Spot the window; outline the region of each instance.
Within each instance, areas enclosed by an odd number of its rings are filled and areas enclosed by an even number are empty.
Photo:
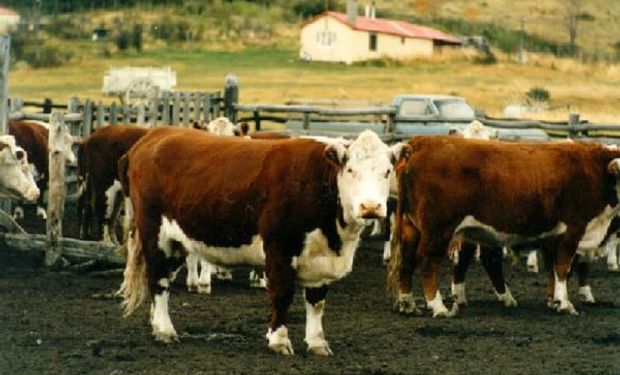
[[[401,44],[404,45],[406,41],[405,37],[401,37]]]
[[[433,114],[433,111],[430,107],[428,102],[424,100],[417,100],[411,99],[413,100],[406,100],[402,102],[399,115],[404,116],[420,116],[429,115]]]
[[[372,51],[377,51],[377,34],[373,33],[372,33],[370,34],[369,35],[369,50]]]
[[[456,100],[452,99],[450,100],[435,100],[435,104],[439,111],[441,116],[445,118],[460,119],[460,118],[473,119],[475,116],[474,110],[470,107],[468,103],[462,100]]]
[[[330,47],[334,44],[336,40],[336,36],[335,32],[324,31],[322,32],[318,32],[316,35],[317,44],[322,47]]]

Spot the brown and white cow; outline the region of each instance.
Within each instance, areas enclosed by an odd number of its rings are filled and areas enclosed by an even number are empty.
[[[49,125],[43,122],[26,120],[11,120],[9,123],[9,134],[14,136],[16,144],[21,147],[26,151],[30,163],[34,168],[33,173],[37,182],[40,192],[37,212],[44,220],[47,217],[43,202],[43,198],[44,194],[47,190],[49,176],[48,175],[48,162],[49,156],[48,143]],[[66,136],[63,140],[62,152],[68,164],[74,164],[76,159],[71,148],[73,144],[73,140],[68,131],[65,131]]]
[[[35,201],[40,197],[40,192],[34,180],[31,167],[28,163],[27,154],[21,147],[16,146],[15,137],[8,135],[4,135],[0,137],[0,195],[7,198],[16,199],[22,199],[28,201]]]
[[[330,355],[331,351],[324,335],[322,321],[328,284],[345,276],[352,270],[353,260],[366,218],[385,217],[389,176],[392,170],[390,149],[372,132],[366,130],[347,146],[339,143],[327,145],[318,141],[302,139],[258,141],[210,136],[190,129],[155,129],[141,139],[120,162],[126,177],[122,182],[124,191],[130,195],[136,226],[129,244],[128,260],[121,289],[126,314],[131,314],[147,297],[151,299],[151,325],[156,339],[167,343],[178,339],[168,313],[169,285],[187,253],[196,253],[213,264],[227,266],[245,264],[266,266],[272,310],[267,338],[271,349],[286,356],[294,353],[286,326],[288,309],[293,300],[296,280],[305,288],[306,312],[306,342],[311,352],[318,355]]]
[[[457,137],[417,137],[411,139],[401,155],[404,164],[399,173],[398,231],[400,239],[400,250],[394,260],[391,281],[397,283],[399,292],[397,306],[401,312],[414,312],[411,278],[419,257],[424,295],[435,316],[447,316],[448,311],[438,290],[438,269],[454,238],[490,247],[534,245],[542,249],[551,264],[546,294],[548,300],[559,302],[557,310],[577,314],[568,297],[566,279],[577,248],[595,248],[603,238],[612,219],[620,209],[617,186],[620,167],[620,151],[610,150],[598,145],[581,143],[533,144],[470,140]]]

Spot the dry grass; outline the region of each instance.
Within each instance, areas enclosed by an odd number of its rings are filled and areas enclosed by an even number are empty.
[[[505,105],[521,101],[525,92],[534,87],[543,87],[551,93],[551,104],[570,104],[570,108],[543,114],[537,113],[532,117],[559,120],[568,119],[568,112],[577,112],[592,122],[620,124],[620,66],[586,65],[544,56],[530,56],[530,63],[522,66],[505,60],[493,65],[482,65],[471,63],[471,57],[445,53],[431,59],[410,61],[397,66],[384,67],[356,66],[322,63],[306,63],[297,61],[295,50],[264,49],[235,52],[222,52],[199,50],[192,52],[183,49],[163,48],[146,52],[140,55],[128,54],[109,59],[92,59],[87,51],[81,60],[60,68],[35,70],[25,67],[14,69],[10,76],[10,95],[33,99],[52,98],[56,101],[66,101],[70,96],[109,100],[101,95],[102,78],[108,68],[130,65],[141,66],[155,66],[170,65],[177,73],[179,90],[222,90],[226,74],[233,72],[238,76],[240,83],[240,102],[245,103],[283,103],[290,99],[302,98],[315,99],[382,100],[387,104],[393,96],[404,93],[431,93],[454,94],[466,97],[475,107],[485,109],[489,115],[500,116]]]

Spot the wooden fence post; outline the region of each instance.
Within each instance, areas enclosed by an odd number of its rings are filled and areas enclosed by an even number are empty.
[[[239,92],[239,87],[238,80],[234,74],[230,73],[225,77],[225,84],[224,103],[225,107],[224,112],[225,116],[234,124],[237,122],[237,108]]]
[[[172,125],[179,125],[180,121],[180,93],[178,92],[174,92],[173,108],[172,113]]]
[[[575,113],[571,113],[569,116],[568,125],[568,138],[571,139],[577,138],[579,137],[579,133],[580,115]]]
[[[170,120],[170,91],[165,91],[162,97],[162,124],[167,125],[169,125],[171,121]]]
[[[150,110],[151,114],[150,123],[150,127],[154,127],[157,125],[159,112],[159,100],[157,97],[153,97],[151,101],[151,106]]]
[[[141,101],[138,105],[137,121],[137,125],[143,126],[145,124],[146,112],[145,104],[142,102]]]
[[[0,135],[8,134],[8,119],[9,115],[8,100],[8,81],[10,53],[10,35],[0,37],[0,60],[1,58],[0,67],[1,68],[0,75]],[[10,200],[0,200],[0,209],[10,214],[11,210],[11,204]]]
[[[308,112],[304,112],[303,115],[303,122],[302,126],[304,130],[308,130],[310,126],[310,113]]]
[[[188,127],[190,123],[189,119],[190,109],[190,93],[184,91],[183,96],[183,102],[182,100],[183,106],[183,125],[184,127]]]
[[[97,124],[97,129],[99,129],[104,126],[105,122],[105,108],[102,102],[100,101],[99,100],[97,107],[97,112],[96,116]]]
[[[50,121],[48,144],[49,150],[49,182],[46,231],[46,236],[47,246],[45,256],[45,266],[50,267],[54,267],[59,263],[62,253],[62,222],[64,214],[65,190],[65,158],[62,151],[67,129],[64,125],[64,117],[62,113],[55,112],[51,114]]]
[[[91,100],[87,99],[84,104],[83,121],[83,125],[81,134],[84,139],[88,137],[92,134],[93,126],[93,104]]]
[[[109,124],[113,126],[115,126],[117,123],[117,106],[116,102],[113,102],[110,107],[109,120]]]

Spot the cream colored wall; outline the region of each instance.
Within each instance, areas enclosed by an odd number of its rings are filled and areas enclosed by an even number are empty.
[[[306,25],[302,29],[300,39],[300,58],[308,58],[315,61],[327,61],[351,63],[357,61],[386,57],[400,59],[424,56],[431,56],[433,52],[433,44],[432,40],[405,38],[404,45],[401,41],[401,37],[387,34],[377,34],[377,51],[369,51],[369,32],[353,30],[342,23],[330,17],[322,17]],[[317,34],[323,32],[334,32],[336,39],[331,46],[321,46],[317,40]]]
[[[0,15],[0,34],[11,30],[14,29],[19,22],[20,20],[20,16],[18,15]]]

